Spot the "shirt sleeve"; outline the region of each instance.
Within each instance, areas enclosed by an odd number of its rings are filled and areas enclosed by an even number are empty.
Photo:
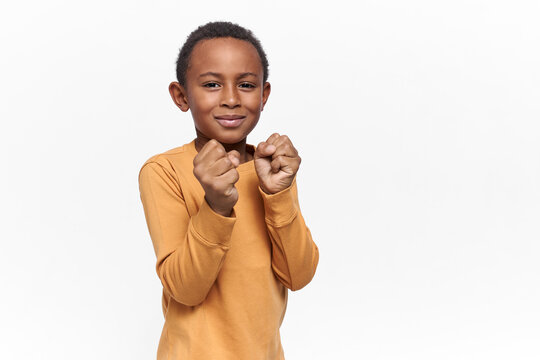
[[[147,162],[142,167],[139,173],[139,190],[150,235],[157,258],[156,269],[158,275],[164,288],[177,302],[190,306],[198,305],[204,300],[217,277],[229,248],[230,238],[236,219],[234,209],[230,217],[225,217],[214,212],[203,198],[197,213],[190,218],[179,183],[169,170],[157,162]]]
[[[270,238],[272,242],[272,269],[280,281],[288,288],[294,291],[302,288],[310,282],[314,275],[318,264],[319,256],[318,248],[312,239],[311,233],[300,211],[297,192],[296,177],[287,189],[271,195],[267,194],[259,187],[259,191],[263,199],[265,212],[265,220]]]

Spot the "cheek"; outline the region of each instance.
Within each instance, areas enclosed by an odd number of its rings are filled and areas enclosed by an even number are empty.
[[[191,93],[191,99],[197,99],[189,101],[188,102],[193,113],[202,113],[207,112],[213,109],[216,105],[216,101],[219,102],[219,100],[217,97],[217,93],[210,93],[196,90]]]
[[[260,112],[262,105],[262,97],[261,95],[257,93],[258,94],[249,94],[249,95],[244,101],[244,106],[251,112]]]

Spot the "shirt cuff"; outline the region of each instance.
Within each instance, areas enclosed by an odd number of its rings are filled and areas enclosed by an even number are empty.
[[[210,206],[204,198],[200,205],[198,213],[191,218],[191,225],[196,234],[203,242],[207,242],[211,245],[223,245],[228,246],[236,219],[236,214],[234,208],[233,209],[230,217],[223,216],[215,212]]]
[[[277,227],[287,225],[296,217],[299,208],[298,203],[296,185],[296,176],[290,186],[274,194],[266,194],[260,187],[258,188],[263,200],[265,213],[265,219],[267,223]]]

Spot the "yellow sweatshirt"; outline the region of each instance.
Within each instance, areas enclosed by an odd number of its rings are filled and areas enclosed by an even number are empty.
[[[284,359],[279,330],[286,310],[288,289],[297,290],[309,283],[314,275],[319,259],[318,249],[300,212],[295,178],[290,187],[270,196],[260,189],[253,160],[240,164],[237,169],[240,177],[236,185],[240,197],[229,218],[215,213],[204,199],[204,190],[193,174],[193,160],[197,153],[194,141],[184,145],[153,156],[144,163],[139,174],[139,189],[149,231],[157,259],[156,270],[163,287],[162,303],[165,320],[157,352],[157,359],[200,360],[273,360]],[[248,144],[248,151],[253,154],[254,146]]]

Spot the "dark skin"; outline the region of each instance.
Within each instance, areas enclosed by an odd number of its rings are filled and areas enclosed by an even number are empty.
[[[261,189],[268,194],[274,194],[290,186],[299,167],[301,160],[296,150],[287,136],[274,133],[266,141],[260,142],[253,155],[247,151],[246,142],[247,136],[256,125],[270,93],[270,83],[263,81],[263,70],[258,53],[252,44],[246,41],[230,38],[217,38],[200,41],[193,49],[186,75],[185,87],[175,81],[170,84],[169,89],[173,101],[184,112],[191,110],[196,129],[195,145],[198,153],[194,160],[194,174],[205,191],[205,199],[214,211],[223,216],[231,216],[233,208],[238,199],[238,192],[234,185],[240,179],[236,168],[239,164],[253,160]]]

